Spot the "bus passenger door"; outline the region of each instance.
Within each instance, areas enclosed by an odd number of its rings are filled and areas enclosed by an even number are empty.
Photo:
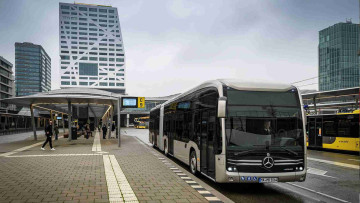
[[[317,119],[316,117],[316,145],[314,146],[319,147],[323,148],[322,147],[322,140],[323,134],[322,121],[322,117],[318,117]]]
[[[314,117],[309,117],[311,118],[307,118],[309,119],[308,134],[308,138],[309,146],[312,147],[316,146],[315,140],[316,138],[316,129],[315,122],[316,118]]]
[[[215,150],[214,145],[215,147],[215,142],[214,137],[215,139],[216,125],[216,111],[210,110],[209,113],[208,124],[207,139],[208,143],[207,148],[207,157],[208,175],[211,177],[215,179]]]
[[[201,172],[211,177],[211,178],[215,178],[215,163],[214,144],[215,122],[216,118],[215,111],[203,111],[201,114],[201,148],[200,146],[201,153],[201,157],[200,162]]]
[[[208,146],[207,139],[207,127],[208,117],[208,113],[207,111],[203,111],[202,113],[201,111],[201,117],[200,122],[201,120],[200,126],[201,124],[200,143],[200,164],[201,172],[207,174],[207,144]]]

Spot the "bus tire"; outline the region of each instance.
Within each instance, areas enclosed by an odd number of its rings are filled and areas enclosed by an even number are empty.
[[[167,157],[168,155],[168,151],[167,142],[165,139],[164,144],[164,153]]]
[[[196,175],[197,171],[197,159],[195,150],[191,150],[190,157],[190,162],[189,164],[191,173],[195,175]]]
[[[152,140],[152,147],[155,148],[156,147],[155,144],[155,140],[153,135]]]

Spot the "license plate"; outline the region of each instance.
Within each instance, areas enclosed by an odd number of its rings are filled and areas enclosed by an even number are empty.
[[[259,183],[271,183],[278,182],[278,178],[259,178]]]

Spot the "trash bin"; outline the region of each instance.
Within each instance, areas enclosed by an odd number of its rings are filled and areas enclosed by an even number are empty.
[[[71,135],[72,139],[71,137],[72,140],[77,140],[77,128],[76,127],[72,127],[71,130]]]

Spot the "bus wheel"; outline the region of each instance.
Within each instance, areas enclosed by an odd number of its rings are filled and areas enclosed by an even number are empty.
[[[167,143],[165,139],[164,146],[164,152],[166,156],[168,156],[168,152]]]
[[[197,171],[197,159],[195,150],[194,149],[191,153],[190,158],[190,162],[189,166],[190,164],[190,169],[191,173],[195,175]]]
[[[155,148],[155,140],[153,135],[152,142],[152,147]]]

